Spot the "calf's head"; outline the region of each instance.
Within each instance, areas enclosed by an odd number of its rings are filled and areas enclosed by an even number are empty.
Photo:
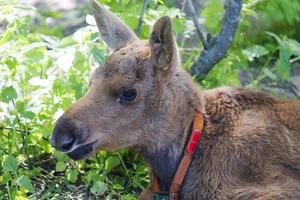
[[[61,151],[66,152],[72,159],[81,159],[91,155],[101,149],[106,150],[113,150],[119,148],[135,146],[136,144],[147,142],[147,139],[155,137],[155,135],[151,135],[150,124],[154,121],[164,120],[163,113],[168,111],[167,95],[170,93],[168,87],[177,69],[178,61],[176,46],[172,31],[171,19],[168,17],[162,17],[156,22],[148,41],[139,40],[135,34],[113,14],[101,6],[96,1],[91,0],[91,8],[103,39],[113,51],[104,65],[98,67],[93,73],[91,77],[89,90],[80,100],[76,102],[58,119],[51,138],[51,142],[52,146]]]

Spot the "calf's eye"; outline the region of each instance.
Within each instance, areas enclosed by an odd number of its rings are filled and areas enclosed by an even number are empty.
[[[124,103],[128,103],[132,101],[136,98],[137,94],[137,90],[135,88],[131,88],[129,89],[128,89],[124,91],[120,94],[119,99],[118,98],[119,103],[124,104]]]

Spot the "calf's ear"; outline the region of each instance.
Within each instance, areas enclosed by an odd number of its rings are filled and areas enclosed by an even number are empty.
[[[91,10],[94,16],[99,30],[102,36],[102,37],[109,47],[113,49],[114,50],[120,47],[126,43],[133,40],[137,40],[138,38],[137,37],[132,30],[117,17],[98,3],[97,0],[90,0],[90,4]]]
[[[149,39],[149,43],[151,50],[151,57],[153,61],[155,66],[159,69],[163,71],[167,71],[171,69],[171,66],[175,64],[176,63],[178,59],[176,43],[174,39],[172,27],[172,22],[170,17],[166,16],[159,18],[153,27],[152,32]]]

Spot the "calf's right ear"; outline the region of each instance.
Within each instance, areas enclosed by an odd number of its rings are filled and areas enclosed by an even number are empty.
[[[174,68],[174,63],[178,61],[177,48],[176,43],[173,34],[171,17],[165,16],[160,18],[159,18],[153,27],[152,32],[149,39],[149,43],[151,50],[151,56],[153,61],[157,68],[161,71],[174,71],[173,66]]]
[[[109,47],[110,47],[114,50],[120,47],[126,43],[133,40],[137,40],[138,39],[132,30],[117,17],[98,3],[97,0],[90,0],[90,4],[91,10],[94,16],[99,30],[102,36],[102,37]]]

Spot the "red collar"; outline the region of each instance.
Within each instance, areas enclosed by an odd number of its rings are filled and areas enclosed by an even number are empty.
[[[170,200],[179,200],[179,195],[182,183],[187,171],[192,159],[192,156],[196,150],[198,144],[201,138],[204,124],[204,118],[203,113],[198,113],[194,115],[193,129],[189,141],[185,149],[184,155],[178,167],[175,175],[171,184],[171,186],[169,192],[165,193],[160,191],[160,187],[158,179],[158,178],[153,172],[153,187],[154,199],[163,199],[162,197],[168,198]]]

